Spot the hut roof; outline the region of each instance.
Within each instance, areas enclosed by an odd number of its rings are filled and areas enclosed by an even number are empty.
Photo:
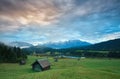
[[[50,66],[50,65],[49,61],[44,59],[45,60],[37,60],[31,65],[34,65],[36,63],[41,64],[39,65],[43,68],[47,68],[46,67]]]

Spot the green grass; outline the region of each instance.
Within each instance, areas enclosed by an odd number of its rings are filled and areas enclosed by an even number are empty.
[[[58,62],[54,62],[53,58],[49,58],[49,59],[51,63],[51,69],[46,71],[40,72],[36,72],[32,71],[31,65],[33,61],[34,63],[34,61],[39,58],[33,56],[29,56],[27,62],[27,64],[22,66],[21,66],[18,64],[14,64],[6,63],[0,64],[0,79],[119,79],[120,77],[120,59],[114,59],[110,60],[106,59],[84,59],[79,61],[76,59],[59,59],[59,61]]]

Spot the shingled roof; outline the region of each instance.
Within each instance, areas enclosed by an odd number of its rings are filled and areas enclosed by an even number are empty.
[[[50,66],[50,64],[48,60],[37,60],[39,64],[40,64],[42,68],[46,68],[46,67]]]
[[[48,60],[44,59],[40,60],[36,60],[32,65],[33,65],[37,63],[44,69],[45,68],[49,66],[50,66],[50,64]]]

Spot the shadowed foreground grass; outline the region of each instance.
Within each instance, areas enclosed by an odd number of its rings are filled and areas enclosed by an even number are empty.
[[[85,59],[78,61],[76,60],[78,59],[61,59],[57,62],[53,62],[55,61],[51,58],[49,58],[49,59],[51,63],[51,69],[46,71],[40,72],[36,72],[32,71],[31,66],[32,62],[36,60],[34,59],[39,59],[33,56],[29,56],[27,62],[27,64],[22,66],[21,66],[18,64],[10,64],[8,63],[0,64],[0,79],[119,79],[120,77],[120,59],[114,59],[110,60],[106,59]]]

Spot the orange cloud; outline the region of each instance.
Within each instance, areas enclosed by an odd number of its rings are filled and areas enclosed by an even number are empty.
[[[55,7],[54,3],[50,3],[52,2],[52,0],[48,1],[40,0],[34,0],[36,1],[30,0],[9,0],[12,2],[10,2],[7,0],[4,1],[2,0],[3,4],[7,3],[5,4],[9,3],[9,4],[8,8],[7,6],[2,6],[2,12],[0,14],[0,18],[3,17],[7,16],[10,19],[15,21],[13,22],[16,22],[22,24],[37,23],[43,25],[51,24],[52,23],[57,22],[57,19],[60,15],[60,13],[57,7]]]

